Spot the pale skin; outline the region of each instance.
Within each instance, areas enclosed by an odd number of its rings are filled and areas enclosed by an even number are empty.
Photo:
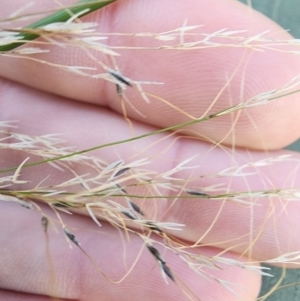
[[[182,293],[173,285],[166,286],[159,274],[150,255],[145,252],[127,280],[119,284],[109,283],[77,248],[70,251],[62,235],[50,234],[50,253],[54,278],[49,275],[49,267],[45,255],[45,237],[39,226],[39,215],[12,204],[1,204],[0,219],[0,244],[1,248],[0,265],[0,298],[7,301],[18,300],[42,301],[49,300],[48,294],[54,294],[58,300],[79,300],[83,301],[106,300],[186,300]],[[19,132],[31,134],[62,133],[70,145],[83,149],[103,143],[132,137],[128,125],[123,117],[119,98],[112,83],[87,78],[29,61],[0,57],[0,120],[18,120]],[[267,53],[245,53],[243,49],[221,48],[223,49],[186,52],[160,53],[153,51],[122,52],[122,59],[118,59],[118,66],[127,77],[140,80],[163,81],[165,86],[147,86],[146,91],[164,98],[189,113],[198,116],[204,113],[241,61],[245,62],[238,75],[232,79],[228,89],[217,99],[213,111],[217,111],[243,99],[280,87],[300,73],[300,60],[297,56],[271,51]],[[290,39],[289,35],[268,19],[232,0],[190,0],[187,5],[182,1],[118,1],[102,12],[85,17],[84,21],[97,21],[101,32],[141,32],[159,32],[177,28],[188,18],[188,25],[205,24],[205,32],[212,32],[224,28],[232,29],[250,29],[250,36],[270,29],[275,39]],[[241,115],[234,125],[234,138],[230,131],[232,124],[232,117],[216,119],[189,127],[189,135],[202,135],[213,140],[222,140],[231,148],[234,143],[235,162],[241,165],[252,160],[256,161],[290,153],[282,148],[297,139],[300,133],[299,94],[295,94],[252,109]],[[178,236],[194,243],[203,235],[202,242],[209,245],[221,241],[217,248],[227,249],[233,245],[229,240],[249,232],[249,210],[231,203],[227,204],[209,233],[204,235],[220,208],[220,203],[178,201],[164,218],[187,225]],[[288,203],[279,199],[261,200],[261,206],[255,206],[253,228],[262,230],[251,252],[252,259],[260,261],[300,249],[298,234],[300,209],[298,202]],[[147,150],[147,155],[154,158],[151,167],[158,172],[172,167],[173,163],[201,154],[194,162],[202,166],[195,172],[200,176],[232,166],[232,158],[219,147],[213,148],[211,144],[194,139],[180,139],[175,141],[173,136]],[[113,277],[115,281],[123,276],[124,271],[120,240],[115,229],[104,222],[99,235],[96,226],[89,218],[81,216],[65,217],[65,221],[77,229],[82,229],[79,241],[105,272],[114,269]],[[128,106],[127,113],[132,122],[135,135],[189,120],[185,116],[153,98],[149,106],[139,97],[130,97],[136,93],[127,88],[128,96],[135,107],[147,117],[142,117]],[[300,186],[300,174],[294,161],[274,163],[271,170],[265,168],[257,178],[227,180],[233,190],[254,190]],[[181,278],[201,300],[240,300],[217,283],[207,281],[191,273],[182,272]],[[255,300],[260,290],[261,277],[256,274],[237,268],[227,270],[224,278],[244,288],[238,291],[242,300]],[[123,158],[128,158],[141,149],[168,135],[165,133],[132,143],[120,145],[113,150],[104,149],[97,153],[109,161],[118,159],[117,154]],[[82,50],[75,53],[54,46],[52,51],[41,56],[44,60],[53,61],[68,65],[83,65],[91,63]],[[1,19],[16,10],[24,1],[18,0],[1,2]],[[129,261],[133,259],[143,242],[133,235],[126,251]],[[14,166],[20,163],[21,157],[6,152],[0,160],[2,166]],[[237,259],[246,250],[242,242],[249,242],[249,237],[236,243],[227,256]],[[163,154],[167,160],[164,166],[155,156],[171,143],[175,143]],[[49,1],[44,0],[34,7],[37,11],[46,9]],[[206,247],[202,251],[207,255],[219,252],[215,247]],[[266,220],[266,216],[270,213],[270,203],[275,213],[284,212]],[[171,256],[168,261],[169,267],[176,266],[177,258]],[[168,204],[158,207],[158,216],[162,215]],[[188,178],[190,174],[189,170],[181,172],[180,177]],[[120,39],[120,45],[131,40],[127,37]],[[201,185],[211,185],[210,179],[206,179]],[[300,156],[296,153],[292,156],[299,161]],[[29,175],[30,170],[25,170],[23,176]]]

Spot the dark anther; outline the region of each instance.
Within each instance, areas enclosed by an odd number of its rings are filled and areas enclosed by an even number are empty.
[[[164,264],[165,266],[165,261],[162,259],[160,254],[157,249],[152,246],[148,244],[147,243],[147,247],[150,252],[155,258],[157,260],[161,262],[163,266]]]
[[[163,233],[163,231],[151,222],[147,222],[145,223],[151,230],[156,231],[160,233]]]
[[[79,246],[79,242],[76,240],[75,236],[71,233],[65,228],[64,227],[64,231],[67,236],[75,245]]]
[[[162,267],[165,274],[174,282],[175,282],[175,279],[169,267],[164,263],[162,263]]]
[[[115,177],[119,176],[123,174],[130,169],[129,166],[128,168],[124,168],[119,170],[114,176]]]
[[[110,71],[109,74],[110,74],[116,79],[120,82],[128,86],[132,86],[129,81],[124,78],[119,74],[113,71]]]
[[[129,219],[134,220],[137,218],[135,217],[128,212],[126,211],[122,211],[122,214],[129,218]]]
[[[199,191],[190,190],[186,190],[186,194],[187,193],[191,195],[200,196],[207,196],[205,197],[209,196],[209,195],[203,192]]]
[[[132,205],[133,210],[140,214],[140,215],[144,216],[144,212],[140,209],[140,207],[131,201],[130,202],[131,207]]]
[[[125,194],[127,194],[126,190],[119,185],[120,184],[114,184]]]

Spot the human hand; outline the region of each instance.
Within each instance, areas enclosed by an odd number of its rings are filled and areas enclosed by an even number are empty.
[[[4,56],[0,57],[1,93],[0,121],[18,120],[18,130],[23,133],[35,135],[62,133],[71,145],[81,149],[128,138],[190,120],[187,114],[201,117],[215,100],[207,115],[214,113],[266,91],[282,87],[300,72],[300,62],[294,55],[271,50],[264,53],[243,48],[221,47],[188,51],[120,50],[121,57],[117,61],[120,71],[130,79],[164,82],[164,85],[149,85],[144,90],[171,102],[179,111],[156,98],[151,98],[150,105],[144,101],[137,90],[129,88],[124,92],[135,109],[127,105],[126,112],[132,123],[132,130],[123,116],[120,99],[115,90],[115,85],[106,81],[81,76],[29,60],[21,60]],[[237,115],[222,116],[184,128],[185,132],[194,139],[182,138],[182,130],[176,136],[166,132],[133,142],[99,150],[96,154],[108,162],[115,162],[120,156],[123,160],[146,157],[152,159],[148,167],[160,174],[181,162],[195,156],[191,163],[199,168],[182,170],[176,176],[187,180],[193,177],[193,186],[208,186],[222,182],[229,191],[255,191],[299,187],[299,173],[295,168],[299,155],[293,153],[293,160],[280,161],[263,168],[253,167],[252,171],[260,170],[258,174],[248,177],[229,176],[225,178],[204,177],[234,166],[241,166],[291,153],[280,149],[299,137],[299,103],[295,94],[263,105],[240,111]],[[69,250],[61,236],[49,233],[49,259],[43,233],[37,226],[39,216],[33,211],[24,212],[24,208],[1,203],[1,222],[0,293],[3,300],[48,300],[48,294],[64,300],[185,300],[186,296],[174,285],[167,286],[155,271],[151,271],[154,265],[148,253],[142,252],[137,265],[123,282],[115,285],[104,278],[79,250]],[[251,201],[259,206],[242,205],[230,200],[180,199],[173,203],[159,200],[155,201],[156,219],[186,224],[184,230],[172,233],[192,244],[201,238],[203,256],[217,254],[224,248],[227,257],[242,261],[251,258],[256,261],[263,261],[300,248],[297,235],[299,204],[276,196],[263,198],[253,195]],[[87,16],[82,20],[99,22],[99,32],[161,32],[180,27],[185,18],[189,24],[205,24],[203,32],[212,33],[220,29],[235,30],[248,29],[250,37],[270,29],[275,40],[288,40],[288,34],[262,16],[233,1],[190,1],[188,6],[179,1],[149,2],[132,0],[118,2],[94,14]],[[123,244],[117,230],[108,223],[102,222],[100,233],[89,217],[77,216],[64,217],[64,222],[74,228],[83,248],[107,274],[118,280],[126,273],[123,261]],[[200,300],[254,300],[259,292],[261,277],[254,273],[237,267],[216,273],[223,279],[235,283],[240,299],[216,282],[210,282],[193,273],[188,273],[177,257],[170,255],[165,258],[170,268],[177,272],[182,280]],[[34,56],[46,61],[67,65],[92,66],[90,59],[82,49],[72,50],[46,45],[51,52]],[[125,260],[132,264],[143,244],[137,235],[132,235],[126,249]],[[1,168],[18,165],[25,158],[22,153],[2,151]],[[22,170],[22,177],[34,181],[42,180],[51,167],[42,167],[32,175],[30,168]],[[127,37],[110,38],[109,43],[136,46],[137,38]],[[16,10],[24,1],[7,2],[3,5],[3,17]],[[66,175],[57,171],[48,181],[66,180]],[[153,202],[142,202],[142,210],[152,212]],[[38,10],[46,9],[48,1],[40,1]],[[224,148],[211,141],[220,141],[229,147]],[[139,189],[139,194],[147,194],[147,190]],[[42,207],[50,215],[50,208]],[[98,60],[104,59],[98,53]],[[145,116],[138,114],[135,108]]]

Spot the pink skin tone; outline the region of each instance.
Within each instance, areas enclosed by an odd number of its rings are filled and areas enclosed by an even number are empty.
[[[79,300],[83,301],[106,300],[187,300],[181,291],[173,284],[166,286],[149,254],[144,251],[137,265],[126,279],[118,285],[108,282],[78,249],[69,250],[62,236],[49,231],[49,249],[53,273],[49,273],[49,262],[45,258],[45,237],[39,226],[39,217],[36,213],[12,204],[1,204],[0,217],[0,267],[0,299],[5,301],[26,300],[42,301],[51,300],[48,295],[55,295],[58,300]],[[119,99],[113,84],[76,75],[30,61],[0,57],[0,120],[18,120],[18,131],[29,134],[63,133],[66,140],[80,149],[131,137],[130,129],[123,117]],[[237,69],[236,73],[225,90],[217,99],[210,113],[215,112],[265,91],[281,87],[300,72],[300,62],[297,56],[271,51],[264,53],[241,49],[223,48],[209,50],[168,52],[136,51],[132,60],[132,52],[123,50],[117,65],[128,78],[165,82],[162,86],[147,86],[147,92],[160,96],[190,114],[201,116],[225,84],[229,76]],[[182,171],[178,176],[184,178],[195,177],[220,171],[233,165],[241,166],[249,162],[291,153],[281,149],[299,137],[300,121],[298,115],[300,103],[296,94],[244,111],[236,117],[233,132],[231,115],[191,126],[184,131],[192,137],[196,132],[210,140],[223,141],[232,151],[232,143],[237,148],[229,153],[224,149],[196,139],[174,139],[175,135],[164,133],[131,143],[100,150],[95,153],[109,162],[122,158],[135,158],[138,149],[141,157],[153,157],[151,168],[158,172],[168,170],[177,163],[197,155],[192,164],[200,165],[199,169]],[[156,203],[157,218],[187,224],[179,236],[193,243],[202,237],[201,243],[214,246],[202,248],[203,254],[211,255],[235,245],[227,254],[230,258],[242,259],[250,238],[245,236],[252,229],[256,241],[251,251],[253,260],[263,260],[300,249],[298,235],[300,204],[275,198],[255,200],[261,205],[253,208],[254,219],[250,229],[250,209],[231,203],[179,200],[165,216],[164,214],[170,203]],[[229,30],[248,29],[251,36],[270,29],[274,39],[290,39],[289,35],[266,18],[235,1],[223,0],[190,0],[188,6],[182,1],[157,1],[130,0],[120,1],[84,19],[98,22],[100,32],[151,32],[161,32],[180,27],[187,18],[188,25],[205,24],[205,33],[225,28]],[[120,279],[125,273],[121,251],[123,247],[118,232],[104,221],[100,233],[91,219],[83,216],[65,217],[66,223],[76,228],[84,249],[95,259],[99,267],[114,280]],[[223,279],[236,283],[240,299],[215,282],[209,282],[187,271],[176,256],[169,255],[167,264],[178,273],[184,283],[203,301],[217,300],[255,300],[259,291],[261,280],[259,276],[243,269],[233,268],[222,274]],[[299,155],[295,152],[293,161],[279,162],[259,170],[259,174],[246,178],[232,178],[225,180],[231,190],[248,191],[300,186],[300,173],[297,168]],[[133,89],[127,89],[126,93],[136,108],[147,117],[142,117],[128,106],[127,113],[133,123],[134,136],[189,120],[186,116],[156,99],[151,99],[151,104],[146,104]],[[69,52],[53,45],[51,52],[38,56],[42,59],[68,65],[91,65],[83,51]],[[143,244],[134,234],[126,248],[127,263],[132,264]],[[23,157],[6,151],[0,158],[1,166],[14,166],[20,163]],[[25,3],[25,1],[3,1],[0,18],[7,16]],[[47,174],[47,170],[39,170],[33,176],[27,168],[21,175],[35,181]],[[109,41],[123,45],[137,42],[127,37]],[[213,185],[220,180],[206,178],[198,181],[200,186]],[[46,9],[49,1],[44,0],[32,8],[38,10]],[[220,215],[214,224],[214,219],[220,210]],[[213,224],[212,228],[207,235],[206,230]],[[63,177],[58,171],[57,177]]]

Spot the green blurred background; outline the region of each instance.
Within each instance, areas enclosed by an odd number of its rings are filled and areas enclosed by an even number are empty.
[[[300,0],[254,0],[250,1],[244,0],[239,0],[244,3],[250,5],[256,10],[266,15],[287,30],[296,38],[300,39]],[[300,301],[300,270],[287,269],[286,274],[281,286],[293,284],[278,290],[265,300],[270,301]],[[271,273],[275,277],[263,277],[263,284],[261,290],[261,296],[268,292],[277,282],[280,278],[283,271],[279,268],[272,268]],[[300,152],[300,139],[288,147],[288,149]],[[299,100],[300,102],[300,95]]]

